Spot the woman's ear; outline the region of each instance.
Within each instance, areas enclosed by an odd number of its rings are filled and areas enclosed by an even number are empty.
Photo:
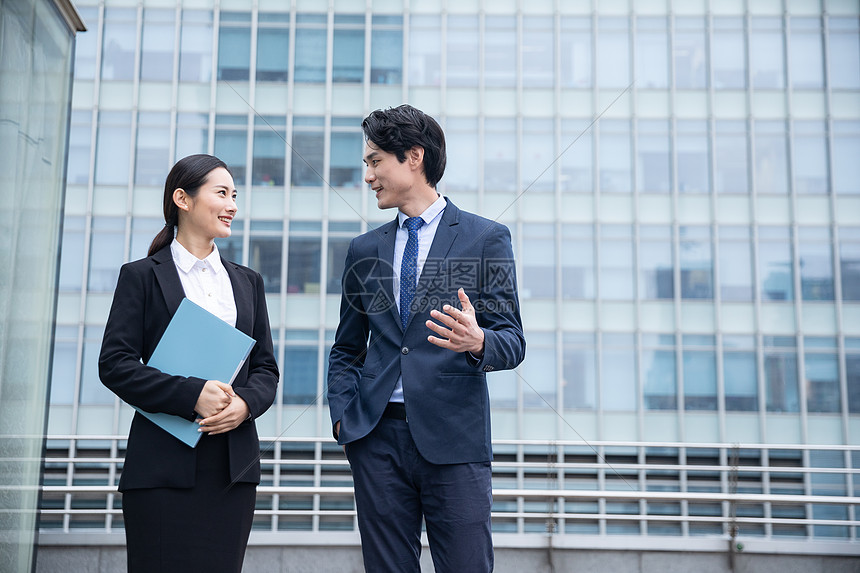
[[[188,197],[185,191],[181,188],[176,188],[173,193],[173,200],[177,207],[181,210],[189,210]]]

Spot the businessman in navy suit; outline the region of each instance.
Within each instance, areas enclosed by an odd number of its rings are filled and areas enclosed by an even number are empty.
[[[472,573],[493,570],[491,527],[491,445],[490,412],[486,372],[514,368],[524,359],[525,343],[520,316],[510,234],[505,226],[461,210],[435,191],[446,164],[445,136],[435,120],[409,105],[373,112],[364,121],[366,178],[381,209],[398,208],[396,219],[351,241],[346,260],[339,324],[329,361],[328,395],[334,435],[345,448],[353,475],[364,562],[367,571],[419,572],[421,519],[424,519],[436,572]]]

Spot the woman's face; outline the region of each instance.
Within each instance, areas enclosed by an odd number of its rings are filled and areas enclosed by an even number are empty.
[[[231,236],[231,224],[237,211],[236,200],[237,195],[232,176],[226,169],[220,167],[211,171],[195,197],[187,197],[186,201],[188,206],[183,222],[184,230],[209,239],[224,238]]]

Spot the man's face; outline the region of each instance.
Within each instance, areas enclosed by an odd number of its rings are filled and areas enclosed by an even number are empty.
[[[368,141],[365,146],[363,159],[366,167],[364,180],[374,192],[380,209],[397,208],[404,206],[411,197],[413,191],[424,177],[422,167],[416,168],[414,160],[408,151],[406,161],[400,162],[395,154],[387,152],[379,148],[372,142]]]

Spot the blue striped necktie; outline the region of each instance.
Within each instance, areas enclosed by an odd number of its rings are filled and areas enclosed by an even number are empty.
[[[405,220],[404,226],[408,231],[408,238],[401,263],[400,278],[400,317],[402,326],[405,331],[408,322],[417,284],[417,259],[419,247],[418,238],[418,229],[425,223],[421,217],[412,217]]]

